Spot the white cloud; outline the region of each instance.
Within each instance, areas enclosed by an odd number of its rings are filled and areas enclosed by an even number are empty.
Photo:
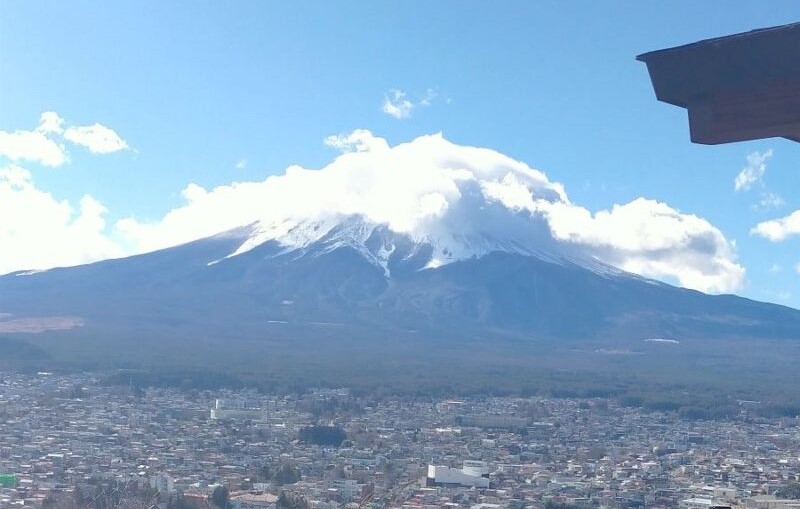
[[[390,148],[386,140],[375,136],[368,130],[362,129],[358,129],[349,133],[327,136],[323,143],[342,152],[359,152],[385,150]]]
[[[47,136],[55,126],[52,119],[45,113],[38,129],[31,131],[22,130],[12,131],[0,131],[0,156],[4,156],[14,162],[23,161],[29,161],[52,167],[59,166],[67,162],[67,156],[63,144],[58,143]]]
[[[65,140],[74,144],[84,146],[94,153],[105,154],[129,148],[127,144],[114,130],[97,123],[89,126],[72,126],[64,128],[65,121],[56,112],[46,111],[41,114],[39,126],[32,130],[0,131],[0,158],[5,158],[13,162],[28,161],[51,167],[58,167],[70,161],[64,144]]]
[[[773,153],[771,149],[765,152],[753,152],[747,156],[747,164],[737,175],[734,180],[734,189],[737,191],[744,190],[748,190],[756,183],[761,183],[767,168],[767,161],[772,157]]]
[[[67,128],[63,134],[64,138],[73,143],[84,147],[93,153],[100,154],[106,154],[128,149],[129,147],[126,141],[121,138],[114,130],[98,123],[87,126],[75,126]]]
[[[416,102],[411,101],[403,90],[396,89],[391,89],[384,97],[384,101],[382,105],[382,111],[387,114],[397,119],[402,119],[409,118],[414,110],[419,107],[427,107],[431,105],[438,94],[434,89],[428,89],[425,94]]]
[[[283,175],[273,176],[259,182],[237,182],[208,190],[192,183],[183,192],[185,203],[156,221],[123,220],[116,224],[117,231],[141,250],[150,250],[186,242],[260,220],[279,232],[290,221],[334,219],[357,213],[372,221],[387,224],[392,230],[435,242],[440,246],[451,246],[454,238],[480,251],[479,244],[488,242],[526,251],[553,251],[594,258],[644,276],[678,281],[681,285],[711,292],[728,292],[742,287],[746,271],[736,260],[734,244],[705,219],[676,210],[663,203],[642,198],[595,213],[570,202],[562,186],[549,180],[545,174],[493,150],[452,144],[440,135],[422,136],[408,143],[393,146],[363,129],[352,133],[326,138],[325,143],[344,152],[319,171],[290,166]]]
[[[48,111],[42,113],[40,117],[40,124],[36,131],[43,133],[48,133],[63,134],[63,126],[64,120],[56,112]]]
[[[545,209],[554,235],[558,238],[583,245],[605,262],[630,272],[659,279],[673,278],[685,287],[714,292],[729,292],[741,288],[745,279],[745,269],[736,260],[734,245],[719,230],[706,220],[695,215],[682,213],[663,203],[653,200],[639,198],[623,205],[615,205],[609,210],[603,210],[593,214],[579,206],[556,203]]]
[[[791,236],[796,235],[800,235],[800,210],[796,210],[787,216],[781,218],[765,221],[758,224],[750,231],[751,234],[760,236],[774,242],[782,241]]]
[[[29,171],[14,164],[0,168],[0,274],[23,269],[33,270],[80,264],[108,258],[123,256],[124,252],[104,234],[106,208],[90,195],[84,195],[76,208],[66,200],[58,200],[50,194],[37,188]]]

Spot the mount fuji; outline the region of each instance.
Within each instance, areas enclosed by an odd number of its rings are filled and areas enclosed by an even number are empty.
[[[178,358],[200,365],[213,361],[246,362],[253,371],[313,358],[311,370],[332,364],[333,352],[363,366],[393,360],[404,366],[417,361],[421,352],[453,352],[471,345],[475,363],[503,351],[502,366],[528,346],[611,353],[713,342],[728,345],[800,338],[800,310],[729,295],[711,295],[631,273],[664,275],[724,290],[744,277],[744,269],[736,263],[733,245],[707,221],[644,198],[594,214],[570,202],[562,186],[542,173],[492,150],[458,146],[435,134],[392,147],[365,131],[344,140],[354,147],[318,171],[291,167],[284,175],[208,191],[194,185],[183,192],[189,203],[170,214],[158,228],[129,222],[126,231],[168,240],[168,247],[133,256],[72,267],[14,272],[0,277],[0,335],[42,345],[55,362],[89,366],[113,366],[159,362],[166,365]],[[227,214],[229,222],[215,234],[180,244],[169,237],[203,227],[195,217],[215,219]]]
[[[336,220],[269,223],[256,223],[183,245],[146,254],[75,267],[13,273],[0,278],[0,330],[13,334],[40,321],[42,331],[113,337],[141,334],[167,341],[172,337],[244,339],[322,335],[335,341],[338,335],[416,335],[435,342],[438,338],[460,336],[548,340],[621,339],[800,338],[800,311],[728,295],[708,295],[634,275],[557,245],[535,245],[525,239],[486,235],[445,235],[416,238],[353,214]]]

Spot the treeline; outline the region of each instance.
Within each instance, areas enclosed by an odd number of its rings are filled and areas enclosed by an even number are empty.
[[[301,470],[289,462],[282,462],[276,469],[267,464],[261,466],[256,474],[256,478],[261,482],[266,482],[278,486],[295,484],[301,480]]]
[[[49,358],[50,356],[46,351],[39,347],[26,341],[7,337],[0,337],[0,360],[5,361],[35,361]]]
[[[157,499],[157,492],[148,486],[141,487],[135,482],[127,482],[115,480],[93,478],[88,481],[89,487],[75,488],[72,492],[52,493],[45,498],[41,504],[42,509],[115,509],[121,507],[150,507]]]
[[[346,432],[342,428],[335,426],[317,426],[304,427],[300,429],[298,435],[298,439],[302,442],[310,443],[323,446],[330,446],[339,447],[347,438]]]
[[[166,371],[146,371],[124,370],[105,376],[101,381],[104,385],[117,386],[124,386],[128,385],[139,388],[154,387],[162,387],[204,390],[214,390],[223,388],[236,389],[244,388],[246,384],[239,378],[230,374],[206,370],[177,369]]]
[[[340,378],[335,385],[324,383],[325,377],[313,372],[289,381],[277,381],[268,378],[271,374],[227,372],[189,368],[180,368],[171,370],[121,370],[105,377],[102,381],[109,385],[132,386],[135,390],[148,387],[170,387],[189,390],[205,390],[253,388],[269,394],[286,395],[302,395],[317,387],[350,387],[352,397],[358,400],[379,401],[383,399],[410,398],[438,399],[453,397],[497,396],[543,397],[617,401],[620,405],[652,411],[668,412],[689,420],[722,420],[736,417],[745,409],[748,415],[767,418],[793,417],[800,414],[800,397],[790,392],[791,382],[777,385],[770,390],[753,388],[746,392],[735,385],[737,380],[715,379],[717,386],[707,386],[689,381],[682,383],[661,383],[656,380],[630,380],[607,374],[576,372],[566,374],[543,371],[528,374],[514,373],[501,377],[473,372],[469,380],[446,376],[439,370],[440,379],[431,381],[410,371],[401,376],[388,373],[380,379],[371,379],[369,384],[361,378],[349,380]],[[344,414],[355,415],[363,411],[361,405],[332,398],[307,404],[308,408],[302,408],[320,420]],[[764,400],[762,403],[741,406],[736,398]]]
[[[781,487],[776,490],[774,494],[777,498],[786,499],[800,499],[800,483],[791,483]]]
[[[310,509],[311,505],[302,495],[292,492],[282,491],[276,503],[276,509]]]
[[[800,405],[779,400],[760,402],[754,402],[743,406],[736,400],[713,393],[704,393],[700,393],[665,399],[663,395],[653,394],[646,396],[629,394],[619,398],[619,403],[624,406],[639,408],[652,411],[673,412],[683,419],[692,420],[723,420],[736,417],[743,413],[751,416],[767,418],[792,418],[800,416]]]

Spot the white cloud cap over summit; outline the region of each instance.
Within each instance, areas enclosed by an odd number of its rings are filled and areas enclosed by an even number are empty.
[[[294,242],[285,235],[292,226],[313,220],[328,227],[345,217],[357,215],[370,222],[384,224],[392,230],[433,244],[442,264],[497,248],[526,253],[552,253],[598,260],[644,276],[677,281],[683,286],[711,292],[729,292],[742,287],[746,271],[736,260],[734,244],[705,219],[680,212],[663,203],[642,198],[595,213],[570,202],[562,185],[551,180],[543,173],[494,150],[453,144],[440,134],[423,136],[394,146],[364,129],[328,138],[324,142],[344,153],[318,171],[291,165],[283,175],[273,176],[259,182],[237,182],[208,190],[192,183],[182,192],[186,202],[156,221],[144,222],[131,218],[117,222],[116,231],[141,251],[167,247],[259,221],[262,241]]]
[[[78,264],[170,247],[250,224],[258,224],[253,237],[239,250],[245,250],[272,239],[291,247],[319,238],[344,219],[354,216],[433,246],[432,267],[500,250],[558,259],[607,264],[648,277],[673,281],[688,287],[711,292],[727,292],[741,288],[745,279],[745,269],[737,262],[733,243],[707,220],[675,210],[663,202],[641,198],[594,213],[570,201],[562,185],[549,179],[544,173],[492,149],[458,145],[437,134],[421,136],[409,142],[394,145],[364,129],[326,138],[323,142],[341,153],[318,171],[291,165],[284,173],[258,181],[232,182],[209,190],[192,182],[182,192],[184,203],[155,220],[145,221],[130,217],[117,221],[112,229],[107,227],[105,207],[88,194],[76,206],[37,188],[29,171],[11,163],[0,167],[0,272]],[[128,145],[112,131],[96,124],[85,128],[69,127],[57,114],[47,111],[34,131],[0,132],[0,156],[58,166],[67,158],[63,148],[49,137],[76,138],[100,154]],[[796,228],[791,218],[776,226],[762,227],[776,238]],[[49,142],[56,145],[53,154],[43,149]],[[67,135],[73,128],[81,135]]]

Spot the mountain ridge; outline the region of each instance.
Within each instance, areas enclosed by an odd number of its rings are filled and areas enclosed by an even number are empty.
[[[283,237],[265,238],[263,225],[253,224],[183,245],[138,256],[40,272],[22,272],[0,277],[0,311],[18,317],[74,316],[87,331],[101,323],[104,330],[123,332],[132,322],[153,323],[146,327],[167,340],[176,327],[191,330],[196,326],[210,334],[233,326],[244,336],[270,335],[276,325],[334,323],[379,331],[417,331],[432,338],[469,333],[553,340],[656,337],[679,340],[697,338],[800,338],[800,311],[732,296],[711,296],[631,274],[594,260],[550,249],[520,251],[496,249],[464,258],[465,247],[444,263],[436,263],[436,239],[427,243],[356,215],[321,225],[302,223],[300,234],[289,227]],[[465,244],[479,253],[490,243]]]

